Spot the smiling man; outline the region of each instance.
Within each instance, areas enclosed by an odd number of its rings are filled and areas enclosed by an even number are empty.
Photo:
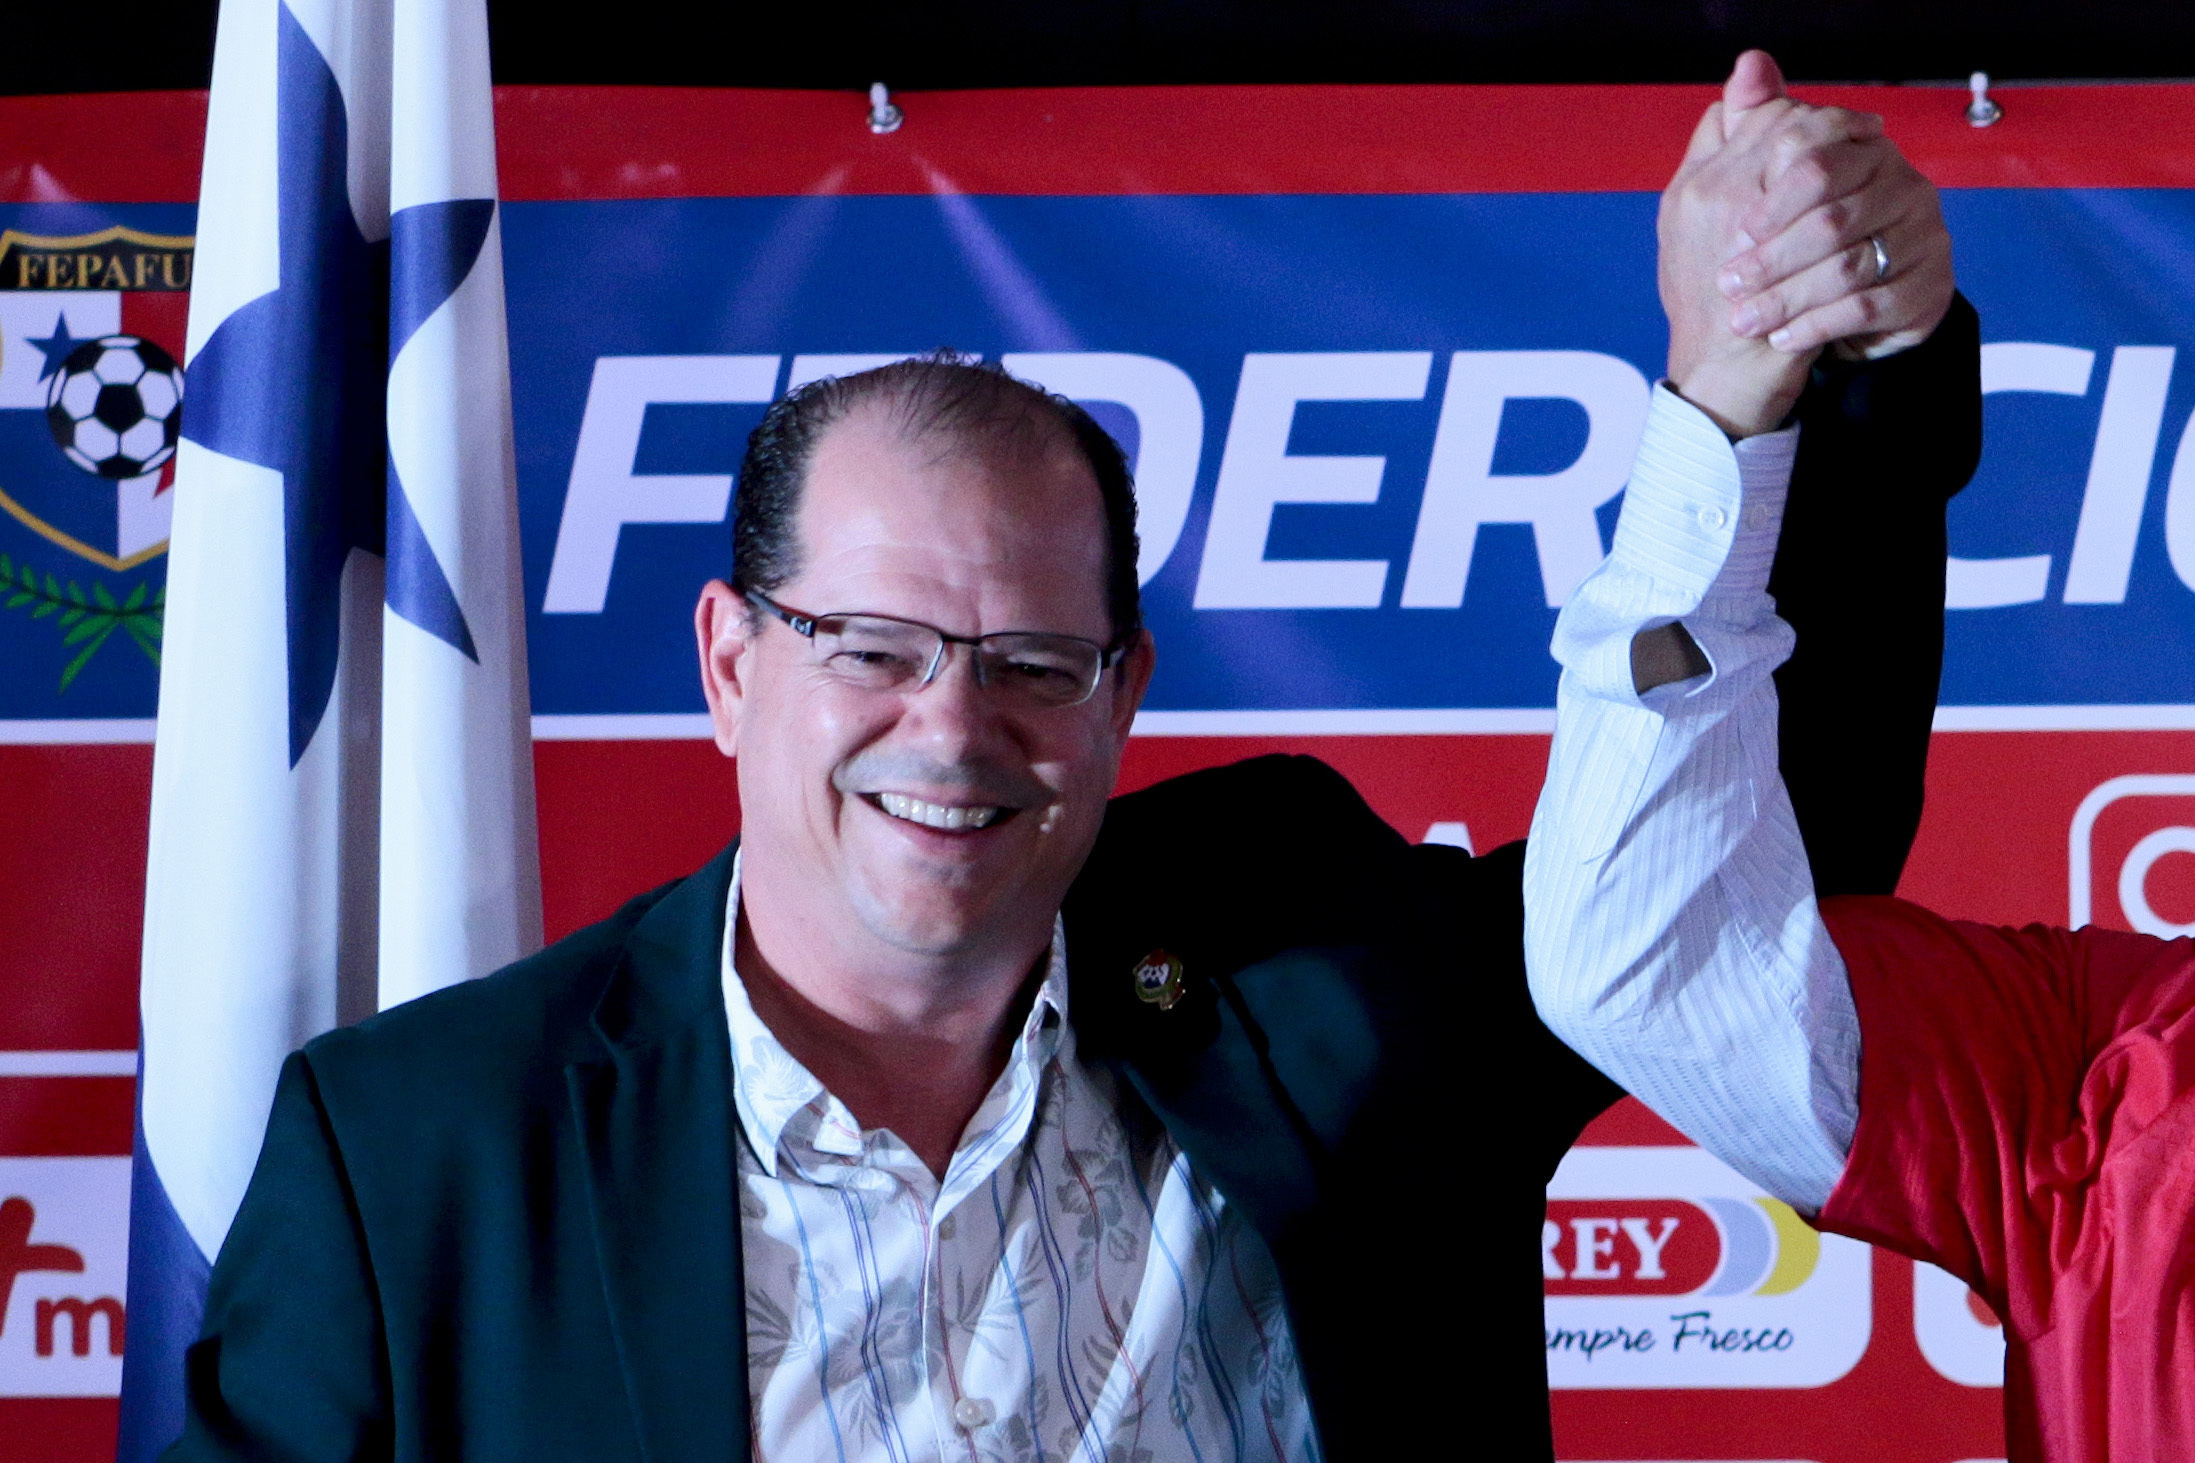
[[[939,356],[805,387],[771,407],[740,472],[731,578],[704,589],[695,616],[702,679],[720,748],[736,759],[743,836],[707,867],[511,969],[319,1039],[286,1065],[258,1171],[216,1268],[176,1458],[726,1460],[1244,1460],[1550,1456],[1535,1256],[1547,1172],[1614,1089],[1533,1017],[1521,962],[1520,853],[1409,847],[1318,763],[1265,758],[1107,802],[1156,651],[1139,615],[1132,489],[1119,449],[1076,406],[997,372]],[[1791,104],[1760,57],[1709,114],[1662,220],[1673,382],[1657,393],[1633,493],[1700,494],[1793,468],[1793,411],[1807,443],[1778,590],[1793,623],[1820,627],[1787,686],[1823,704],[1864,657],[1876,702],[1789,741],[1787,771],[1813,791],[1824,887],[1888,888],[1911,837],[1941,630],[1943,504],[1971,469],[1980,418],[1974,317],[1952,309],[1948,248],[1932,192],[1865,119]],[[1872,611],[1832,592],[1857,542],[1879,570]],[[1859,336],[1883,358],[1810,368],[1823,342]],[[1743,219],[1762,243],[1738,256],[1716,247]]]
[[[696,608],[703,678],[720,748],[738,759],[744,832],[734,963],[760,1023],[868,1129],[890,1134],[939,1181],[1007,1052],[999,1013],[1018,999],[1054,1019],[1063,1001],[1027,988],[1033,953],[1048,949],[1060,904],[1096,837],[1130,721],[1153,666],[1138,620],[1131,487],[1118,447],[1081,411],[1003,375],[937,356],[808,387],[772,413],[751,449],[736,515],[735,584],[711,583]],[[970,635],[942,627],[1023,627]],[[838,613],[846,606],[889,607],[890,613]]]

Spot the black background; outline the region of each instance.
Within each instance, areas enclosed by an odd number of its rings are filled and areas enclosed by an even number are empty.
[[[899,88],[1097,84],[1271,82],[1712,81],[1740,48],[1765,45],[1801,80],[1900,81],[1957,79],[1980,67],[2001,79],[2169,78],[2195,75],[2195,4],[2188,0],[1957,0],[1330,0],[956,0],[952,3],[803,0],[764,6],[725,0],[702,4],[625,0],[605,5],[559,5],[550,0],[489,0],[495,73],[498,83],[731,85],[857,88],[880,78]],[[94,0],[91,4],[0,0],[0,94],[203,87],[209,79],[215,0]]]

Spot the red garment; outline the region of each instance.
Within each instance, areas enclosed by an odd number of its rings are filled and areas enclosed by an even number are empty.
[[[1847,1167],[1818,1224],[1936,1264],[1969,1283],[2007,1323],[2006,1410],[2011,1463],[2144,1463],[2195,1459],[2195,944],[2101,930],[2008,929],[1948,921],[1900,900],[1860,898],[1826,901],[1823,915],[1848,966],[1862,1031],[1859,1121]]]

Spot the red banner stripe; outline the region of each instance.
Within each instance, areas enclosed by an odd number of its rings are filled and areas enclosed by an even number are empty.
[[[51,1156],[126,1156],[132,1152],[135,1082],[131,1077],[0,1077],[0,1157]]]
[[[1248,86],[1024,89],[905,94],[906,126],[882,137],[866,130],[866,99],[852,93],[755,89],[498,87],[499,154],[504,195],[515,200],[812,194],[1112,194],[1654,191],[1664,184],[1711,87]],[[1965,90],[1945,87],[1800,87],[1804,99],[1880,111],[1913,159],[1943,187],[2195,187],[2195,85],[2007,87],[2003,122],[1984,130],[1964,123]],[[203,92],[0,98],[0,202],[186,202],[196,198],[205,109]],[[1488,143],[1522,136],[1541,140],[1532,147]]]
[[[206,93],[181,91],[0,97],[0,203],[56,203],[88,200],[111,203],[192,202],[197,199],[207,103]]]

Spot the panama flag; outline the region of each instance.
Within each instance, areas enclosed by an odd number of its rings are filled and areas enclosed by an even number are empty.
[[[250,1178],[283,1056],[318,1032],[503,964],[538,946],[540,918],[517,517],[486,19],[483,0],[222,0],[211,98],[186,365],[189,408],[179,454],[156,750],[142,979],[142,1039],[120,1458],[149,1459],[181,1430],[182,1351],[197,1334],[207,1275]]]

